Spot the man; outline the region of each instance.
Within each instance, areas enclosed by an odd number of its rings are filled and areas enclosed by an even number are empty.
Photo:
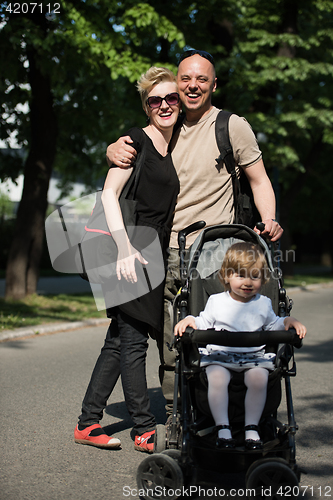
[[[205,220],[207,226],[232,223],[234,218],[233,197],[231,178],[224,167],[217,171],[215,159],[220,155],[215,136],[215,121],[219,110],[212,105],[212,95],[216,91],[217,83],[213,58],[209,53],[199,50],[189,50],[182,54],[178,68],[177,79],[180,96],[186,115],[181,127],[177,130],[171,144],[172,159],[180,181],[180,192],[177,200],[170,243],[168,267],[165,290],[165,315],[164,338],[157,338],[161,358],[160,377],[163,393],[167,401],[167,410],[171,409],[173,394],[173,379],[174,353],[169,351],[167,344],[171,342],[173,336],[172,319],[172,302],[180,287],[178,246],[177,237],[180,230],[199,220]],[[252,129],[244,118],[232,114],[229,124],[230,141],[233,148],[236,165],[244,170],[251,186],[255,203],[265,227],[262,234],[276,242],[284,231],[275,219],[275,195],[263,163],[262,156]],[[126,166],[134,160],[136,154],[129,137],[122,137],[115,143],[110,145],[107,150],[107,161],[120,166]],[[187,247],[191,245],[197,236],[197,232],[187,236]]]

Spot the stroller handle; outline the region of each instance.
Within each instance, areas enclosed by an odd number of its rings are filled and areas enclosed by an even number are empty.
[[[290,344],[297,348],[302,347],[302,340],[297,334],[295,329],[270,331],[235,332],[231,332],[227,330],[216,330],[212,329],[204,330],[195,330],[189,327],[188,327],[183,335],[177,339],[182,342],[187,343],[214,344],[235,347],[249,347],[260,346],[266,344],[272,345],[279,344]]]
[[[178,234],[178,241],[179,247],[180,249],[185,248],[186,241],[186,237],[191,233],[195,231],[197,231],[205,227],[206,223],[205,221],[198,221],[194,223],[181,230]]]

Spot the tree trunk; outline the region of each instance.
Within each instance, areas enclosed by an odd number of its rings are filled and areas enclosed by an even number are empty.
[[[47,207],[47,196],[50,178],[56,151],[57,126],[55,114],[53,108],[53,98],[49,78],[41,73],[38,67],[37,53],[33,48],[27,52],[29,61],[29,77],[31,88],[30,119],[31,129],[31,148],[24,169],[24,184],[23,191],[17,214],[16,227],[7,262],[6,277],[6,287],[5,298],[20,299],[27,295],[36,292],[39,270],[39,265],[42,252],[44,229],[44,224]]]

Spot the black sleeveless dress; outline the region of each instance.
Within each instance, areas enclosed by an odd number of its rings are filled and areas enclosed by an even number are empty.
[[[142,167],[135,197],[137,201],[137,211],[138,217],[137,226],[152,228],[158,233],[165,266],[175,205],[179,191],[179,181],[169,153],[164,157],[157,151],[149,137],[140,129],[136,127],[129,130],[125,135],[129,135],[133,141],[132,145],[138,153],[146,146],[145,161]],[[160,331],[163,323],[163,305],[164,281],[151,291],[135,299],[117,306],[121,310],[132,317],[148,324]],[[109,308],[106,315],[110,318],[114,317],[116,308]]]

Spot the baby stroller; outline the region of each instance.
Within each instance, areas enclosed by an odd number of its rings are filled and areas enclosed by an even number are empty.
[[[245,473],[246,492],[255,499],[280,499],[285,496],[296,498],[299,492],[300,471],[296,463],[295,438],[297,428],[294,416],[290,378],[296,375],[296,366],[294,356],[294,347],[300,348],[302,343],[294,329],[283,331],[232,332],[209,330],[202,331],[188,328],[183,336],[175,340],[174,347],[177,351],[173,414],[165,426],[157,426],[155,441],[155,452],[138,465],[137,484],[144,498],[153,499],[161,498],[172,500],[196,490],[183,490],[190,484],[195,485],[200,472],[211,471],[222,474],[233,472]],[[255,346],[266,344],[266,351],[276,353],[276,368],[269,376],[267,399],[259,426],[261,438],[264,444],[263,450],[247,450],[244,446],[244,399],[246,390],[243,380],[243,373],[235,373],[229,385],[229,417],[237,447],[229,450],[216,448],[215,443],[214,423],[207,400],[207,382],[205,372],[200,366],[199,348],[209,343],[231,346]],[[217,276],[226,250],[232,244],[238,241],[248,241],[259,244],[263,248],[272,277],[263,287],[261,292],[272,300],[273,310],[280,316],[289,315],[292,305],[283,287],[278,261],[279,253],[273,244],[267,245],[265,241],[251,229],[242,225],[220,225],[204,229],[191,247],[189,257],[185,260],[185,246],[187,234],[204,227],[205,223],[201,221],[190,226],[179,233],[180,260],[182,287],[175,300],[174,309],[175,323],[189,314],[197,316],[204,308],[210,294],[223,291],[223,286]],[[281,380],[285,382],[286,411],[288,423],[283,424],[277,420],[277,411],[282,398]]]

